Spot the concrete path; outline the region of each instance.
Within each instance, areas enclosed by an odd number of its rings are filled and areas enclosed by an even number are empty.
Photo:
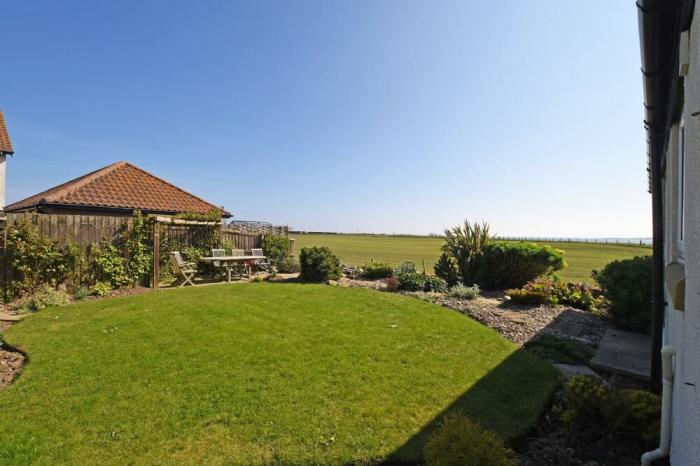
[[[651,355],[650,342],[650,337],[646,335],[613,329],[607,329],[593,358],[590,362],[590,367],[649,381],[650,373],[650,359]]]

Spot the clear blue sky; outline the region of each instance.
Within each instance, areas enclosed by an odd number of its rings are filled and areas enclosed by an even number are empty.
[[[8,201],[12,202],[117,160],[127,160],[232,211],[237,218],[264,220],[309,230],[430,233],[468,218],[487,220],[502,235],[593,236],[650,236],[650,200],[647,188],[637,16],[635,1],[325,1],[32,1],[3,2],[2,13],[0,100],[17,154],[8,163]]]

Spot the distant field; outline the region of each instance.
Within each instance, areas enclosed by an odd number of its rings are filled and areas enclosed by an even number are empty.
[[[441,238],[359,235],[341,234],[337,235],[319,234],[296,234],[290,236],[296,240],[295,248],[298,253],[303,247],[316,246],[327,246],[336,253],[345,264],[358,265],[373,260],[398,265],[406,261],[414,262],[421,271],[424,260],[426,269],[431,272],[435,261],[440,255]],[[592,269],[600,269],[609,262],[618,259],[630,258],[639,255],[651,255],[651,248],[643,246],[583,243],[552,242],[546,243],[565,251],[565,256],[568,266],[558,274],[563,280],[592,283],[591,274]]]

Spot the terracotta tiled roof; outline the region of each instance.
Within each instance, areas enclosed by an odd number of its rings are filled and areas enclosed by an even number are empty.
[[[231,217],[230,213],[187,192],[127,162],[121,161],[7,206],[4,211],[9,212],[21,211],[50,206],[89,208],[96,210],[130,210],[139,209],[148,213],[173,214],[187,212],[205,214],[213,209],[220,210],[223,217]]]
[[[3,115],[0,109],[0,154],[13,154],[14,152],[6,127]]]

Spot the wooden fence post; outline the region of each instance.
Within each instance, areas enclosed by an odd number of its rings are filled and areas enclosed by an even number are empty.
[[[156,220],[153,227],[153,259],[152,276],[152,280],[151,287],[157,290],[159,286],[160,266],[160,223]]]

